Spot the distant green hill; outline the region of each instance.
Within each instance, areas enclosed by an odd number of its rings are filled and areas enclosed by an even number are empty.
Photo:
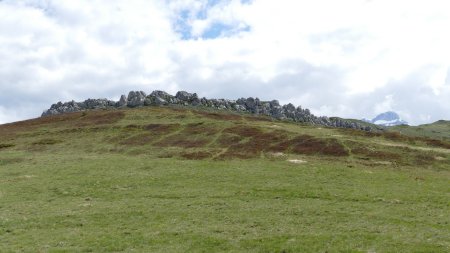
[[[426,137],[445,140],[450,141],[450,121],[442,120],[429,124],[414,126],[408,126],[404,125],[392,127],[388,128],[391,130],[397,131],[410,136]]]
[[[373,132],[306,125],[241,114],[173,107],[146,107],[133,109],[88,111],[39,118],[0,126],[0,252],[450,252],[450,222],[449,189],[450,181],[450,145],[448,141],[390,132]],[[422,126],[423,131],[448,136],[448,122]]]

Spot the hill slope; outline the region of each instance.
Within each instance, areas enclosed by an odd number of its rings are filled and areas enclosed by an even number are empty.
[[[450,141],[450,121],[442,120],[429,124],[414,126],[397,126],[389,128],[390,130],[395,131],[401,132],[403,134],[411,136],[424,137],[434,138],[438,139],[442,139]]]
[[[268,118],[174,107],[146,107],[134,109],[92,111],[58,115],[0,126],[0,222],[1,252],[17,251],[122,252],[178,252],[182,251],[225,252],[295,252],[340,251],[382,252],[389,251],[421,251],[448,252],[450,246],[449,211],[450,147],[449,142],[403,136],[396,133],[373,133],[348,129],[322,128],[273,120]]]

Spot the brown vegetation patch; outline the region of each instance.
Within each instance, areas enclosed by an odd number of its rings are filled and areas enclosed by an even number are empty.
[[[302,154],[311,155],[316,154],[332,156],[348,156],[349,154],[348,150],[336,139],[320,139],[307,135],[300,135],[290,140],[287,131],[277,130],[270,132],[265,132],[259,128],[241,125],[240,125],[224,129],[222,136],[219,136],[218,143],[226,147],[228,146],[228,150],[219,156],[220,159],[231,158],[237,158],[246,159],[260,156],[262,152],[291,152],[297,154]]]
[[[348,156],[349,154],[347,149],[335,139],[320,139],[307,135],[302,135],[289,140],[286,132],[280,131],[276,131],[265,133],[260,130],[260,129],[248,127],[239,127],[227,129],[247,138],[244,142],[235,143],[229,146],[228,150],[226,152],[219,156],[219,158],[238,158],[245,159],[257,157],[261,155],[261,152],[291,152],[297,154],[302,154],[311,155],[316,154],[332,156]]]
[[[16,122],[4,125],[2,126],[9,127],[19,127],[17,128],[25,127],[29,127],[42,125],[55,123],[73,121],[83,116],[81,112],[76,112],[74,113],[69,113],[57,115],[47,116],[28,120]]]
[[[9,143],[0,143],[0,150],[2,149],[11,148],[9,147],[13,147],[16,145]]]
[[[198,152],[184,153],[181,154],[181,158],[182,157],[189,160],[203,160],[212,157],[212,153],[209,152],[199,151]]]
[[[177,115],[173,117],[176,119],[183,119],[187,118],[187,115],[179,114],[181,115]]]
[[[197,123],[193,123],[186,125],[184,129],[181,133],[187,135],[202,135],[209,136],[217,134],[219,130],[214,126],[212,125],[204,124],[204,122],[201,122]]]
[[[320,139],[307,135],[301,135],[289,141],[291,147],[291,151],[296,154],[303,154],[310,155],[317,154],[333,156],[348,156],[349,154],[348,150],[340,143],[335,139]]]
[[[57,133],[62,134],[68,134],[77,133],[84,132],[85,130],[85,128],[78,127],[76,128],[71,128],[65,129],[58,131],[57,132]]]
[[[65,114],[43,117],[38,118],[29,120],[22,121],[1,125],[0,126],[0,135],[2,140],[15,138],[18,133],[26,131],[30,131],[35,129],[44,125],[50,125],[59,124],[63,125],[68,122],[72,122],[77,119],[81,117],[81,113],[69,113]]]
[[[63,129],[58,131],[55,131],[55,133],[62,134],[82,133],[102,132],[106,130],[113,129],[122,129],[119,127],[101,126],[97,127],[80,127]]]
[[[261,129],[259,128],[242,125],[238,125],[233,127],[227,128],[222,132],[227,133],[229,133],[238,135],[242,137],[256,137],[262,134],[263,133]]]
[[[147,130],[154,134],[163,135],[165,135],[176,131],[180,128],[180,124],[150,124],[146,126],[145,125],[145,130]]]
[[[428,145],[432,146],[437,147],[448,149],[450,149],[450,142],[434,139],[422,138],[422,142],[423,141]]]
[[[224,142],[246,138],[244,142],[235,142],[230,144],[228,149],[225,153],[221,155],[221,158],[230,158],[232,157],[244,159],[256,157],[260,156],[261,152],[266,151],[280,151],[278,150],[274,150],[272,147],[278,143],[287,139],[287,133],[280,131],[276,131],[264,133],[262,130],[253,127],[237,126],[238,127],[229,128],[224,131],[227,135],[222,136],[229,136],[221,140],[219,137],[219,140]],[[241,137],[234,135],[235,137],[230,136],[229,132],[233,132],[241,136]]]
[[[225,146],[225,147],[238,143],[242,140],[242,137],[240,137],[236,135],[232,134],[225,133],[221,135],[220,135],[218,139],[217,138],[217,143],[221,146]]]
[[[128,125],[123,128],[128,131],[139,130],[140,130],[144,127],[143,126],[132,124]]]
[[[125,113],[122,111],[91,111],[89,112],[85,112],[81,116],[79,120],[76,125],[79,126],[100,125],[108,124],[112,124],[116,123],[125,117]]]
[[[415,155],[415,163],[418,165],[429,165],[433,163],[436,159],[433,155],[428,154],[424,153],[426,154],[419,154]]]
[[[321,153],[325,155],[334,156],[347,156],[349,155],[349,151],[336,139],[327,139],[327,145],[322,149]]]
[[[410,137],[409,137],[398,132],[384,132],[383,135],[384,138],[395,141],[414,141],[414,138]]]
[[[38,141],[31,143],[34,145],[52,145],[57,144],[62,142],[61,140],[51,139],[42,139]]]
[[[208,118],[216,120],[241,120],[242,118],[242,116],[234,114],[228,113],[221,113],[213,112],[199,111],[195,110],[191,113],[198,115]]]
[[[398,132],[387,132],[382,135],[386,138],[395,141],[400,141],[412,143],[416,143],[418,141],[425,143],[430,146],[448,149],[450,149],[450,142],[445,141],[441,140],[424,137],[415,137],[404,135]]]
[[[267,122],[271,122],[274,120],[268,116],[246,116],[245,119],[249,121],[254,121]]]

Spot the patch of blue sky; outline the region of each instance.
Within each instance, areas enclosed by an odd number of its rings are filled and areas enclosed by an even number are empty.
[[[179,13],[179,16],[176,22],[175,28],[177,32],[179,32],[181,35],[183,40],[187,40],[191,38],[192,38],[191,31],[191,26],[189,25],[189,21],[190,13],[188,10],[184,10]]]
[[[193,13],[188,10],[184,10],[180,12],[178,18],[176,22],[176,31],[181,34],[182,39],[184,40],[195,39],[191,32],[192,28],[190,24],[190,20],[194,15],[196,19],[202,20],[207,19],[208,10],[214,6],[223,3],[231,1],[229,0],[208,0],[205,7],[201,10],[196,13]],[[232,25],[216,22],[209,27],[200,37],[204,39],[212,39],[225,36],[231,36],[234,34],[241,32],[250,31],[250,27],[246,26],[242,27],[237,27]],[[244,4],[249,4],[254,0],[239,0]]]
[[[201,37],[204,39],[214,39],[220,37],[227,37],[242,32],[246,32],[250,31],[250,27],[248,26],[239,27],[235,25],[231,25],[220,23],[214,23],[211,27],[204,32]]]
[[[226,2],[223,0],[208,0],[207,2],[207,6],[210,7],[214,6],[215,5],[216,5],[221,2]]]

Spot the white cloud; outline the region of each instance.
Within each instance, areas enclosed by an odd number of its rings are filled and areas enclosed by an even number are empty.
[[[61,100],[81,100],[90,97],[102,97],[115,98],[131,89],[145,90],[162,89],[172,92],[182,88],[207,96],[220,96],[232,98],[244,96],[258,96],[265,99],[277,98],[284,102],[293,102],[312,109],[314,113],[358,118],[370,117],[386,108],[397,111],[414,124],[450,117],[450,49],[450,35],[446,31],[450,25],[449,4],[443,0],[420,1],[354,0],[333,1],[329,0],[308,1],[272,0],[243,1],[235,0],[210,1],[204,0],[109,1],[29,0],[24,1],[0,0],[0,103],[0,123],[36,116],[52,103]]]

